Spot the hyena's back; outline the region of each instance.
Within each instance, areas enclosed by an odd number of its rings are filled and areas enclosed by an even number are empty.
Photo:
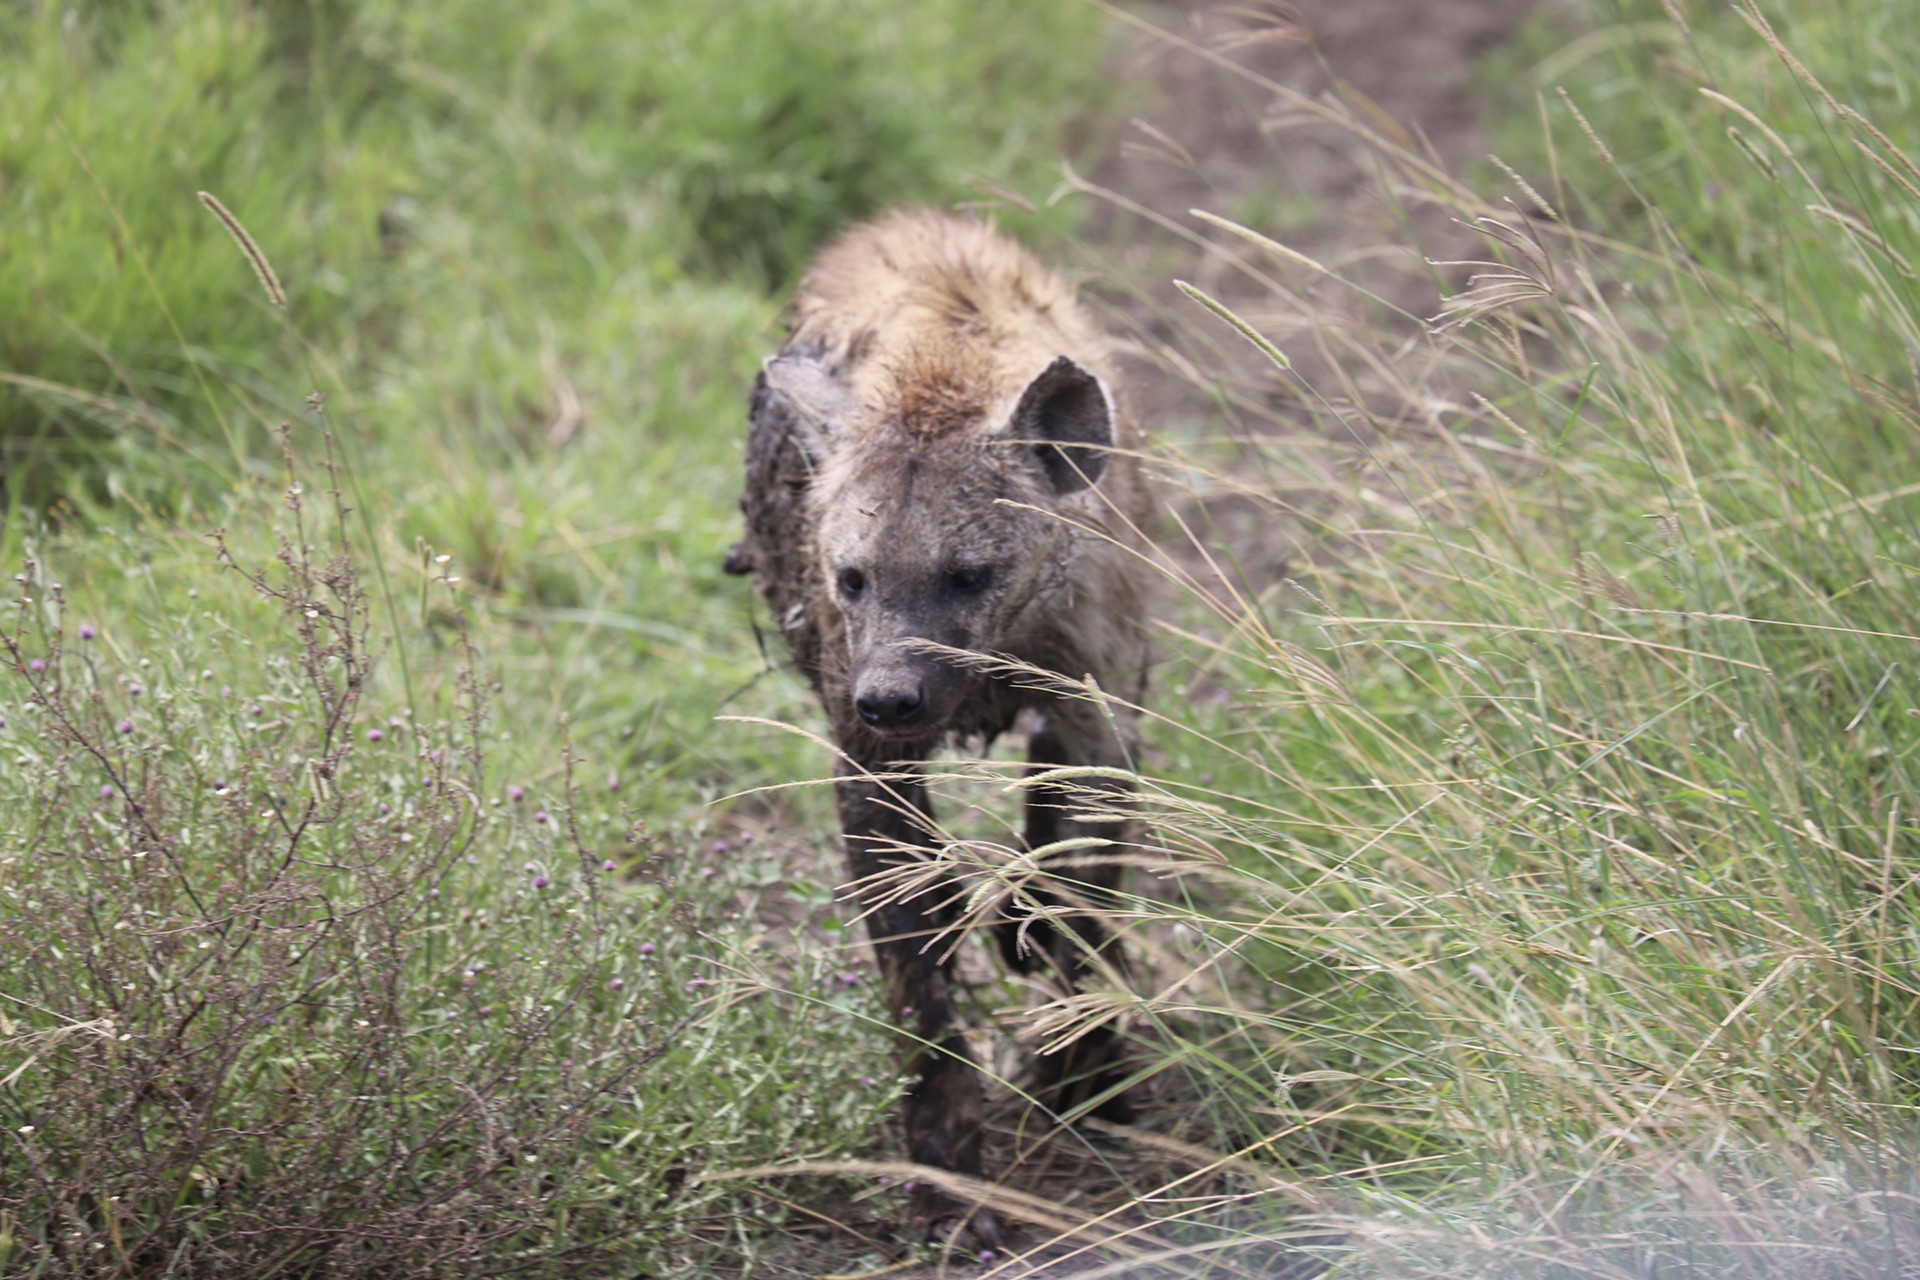
[[[800,670],[820,692],[822,630],[812,613],[811,522],[807,500],[813,465],[798,440],[799,423],[791,406],[770,388],[763,373],[757,378],[751,395],[745,490],[742,503],[748,537],[729,551],[724,568],[731,574],[751,574]]]
[[[1067,352],[1105,376],[1110,340],[1085,314],[1066,282],[1021,246],[980,221],[921,210],[901,210],[855,229],[823,251],[805,278],[795,302],[795,321],[787,349],[806,348],[840,373],[854,397],[872,403],[897,399],[913,377],[966,375],[976,382],[1017,393],[1051,357]]]

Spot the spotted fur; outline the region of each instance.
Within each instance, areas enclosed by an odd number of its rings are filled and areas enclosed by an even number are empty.
[[[1036,688],[1036,682],[924,649],[916,641],[997,657],[1081,679],[1136,705],[1145,689],[1152,572],[1141,553],[1152,504],[1137,461],[1139,442],[1119,395],[1112,342],[1061,277],[985,222],[928,211],[896,211],[850,231],[820,254],[798,290],[789,337],[752,389],[744,511],[748,535],[727,558],[729,571],[751,574],[797,664],[819,695],[841,753],[836,786],[851,873],[857,880],[884,870],[926,839],[932,811],[917,767],[945,742],[1007,733],[1023,710],[1037,712],[1029,756],[1034,767],[1132,764],[1134,715]],[[955,1016],[948,971],[928,936],[952,922],[938,892],[874,911],[869,925],[914,1084],[905,1107],[911,1157],[959,1173],[980,1174],[981,1087]],[[1098,1031],[1040,1064],[1038,1093],[1060,1112],[1091,1103],[1112,1119],[1127,1114],[1110,1032]],[[1068,987],[1084,977],[1092,950],[1117,963],[1118,946],[1090,917],[1069,915],[1070,924],[1034,926],[1019,946],[1017,920],[1002,927],[1003,950],[1016,966],[1046,965]],[[1084,833],[1125,843],[1137,837],[1118,793],[1096,813],[1059,790],[1029,794],[1025,835],[1031,849]],[[993,1217],[924,1189],[918,1209],[935,1235],[961,1231],[986,1246],[998,1239]],[[1116,888],[1117,871],[1102,865],[1075,867],[1062,898],[1082,902]]]

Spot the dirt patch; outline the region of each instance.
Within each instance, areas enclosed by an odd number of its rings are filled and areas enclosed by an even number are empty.
[[[1163,37],[1137,31],[1124,61],[1129,75],[1153,80],[1157,99],[1134,123],[1094,179],[1151,217],[1198,231],[1205,228],[1187,212],[1195,207],[1240,220],[1324,263],[1359,267],[1366,284],[1413,315],[1430,315],[1437,301],[1434,278],[1414,246],[1435,258],[1460,258],[1476,239],[1441,216],[1382,199],[1380,160],[1352,131],[1314,118],[1311,103],[1348,109],[1367,126],[1432,158],[1449,172],[1486,155],[1484,113],[1474,77],[1479,58],[1507,41],[1540,0],[1257,0],[1250,4],[1185,3],[1157,14]],[[1165,228],[1128,227],[1134,216],[1107,205],[1100,230],[1107,245],[1165,236]]]
[[[1155,85],[1155,99],[1119,132],[1118,143],[1087,184],[1096,198],[1093,290],[1151,367],[1133,380],[1137,413],[1165,441],[1219,460],[1222,440],[1264,441],[1241,456],[1262,468],[1258,495],[1240,492],[1231,477],[1179,511],[1209,548],[1232,550],[1224,561],[1197,545],[1167,548],[1196,591],[1257,600],[1298,572],[1303,544],[1332,549],[1327,532],[1362,487],[1391,492],[1362,449],[1386,435],[1423,436],[1424,365],[1439,350],[1424,337],[1444,298],[1463,291],[1489,243],[1456,219],[1459,202],[1435,196],[1488,151],[1479,61],[1507,41],[1543,0],[1180,0],[1137,19],[1122,64],[1127,75]],[[1188,280],[1276,343],[1292,366],[1283,376],[1250,344],[1175,286]],[[1324,275],[1281,260],[1196,215],[1195,210],[1229,219],[1326,268]],[[1312,463],[1285,480],[1263,469],[1275,435],[1286,436],[1291,456]]]

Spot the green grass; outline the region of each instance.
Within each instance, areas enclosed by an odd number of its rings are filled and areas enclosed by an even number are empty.
[[[488,450],[525,451],[557,413],[555,382],[581,360],[613,360],[614,387],[585,382],[586,407],[635,426],[720,370],[713,324],[755,338],[772,323],[766,297],[836,227],[889,201],[961,199],[980,178],[1043,200],[1054,184],[1070,108],[1100,57],[1098,17],[1067,6],[934,6],[911,13],[878,3],[728,5],[721,9],[581,3],[534,7],[484,2],[276,4],[179,0],[135,9],[16,5],[0,17],[6,72],[16,103],[0,133],[0,173],[13,213],[0,236],[0,364],[38,380],[0,392],[10,494],[129,488],[153,502],[248,479],[291,370],[382,398],[385,437],[464,435]],[[288,288],[285,315],[266,305],[223,231],[192,199],[196,189],[215,193],[259,239]],[[705,358],[688,371],[679,348],[689,341]]]
[[[0,352],[6,556],[24,599],[6,624],[20,648],[0,701],[1,1078],[0,1273],[343,1274],[486,1266],[695,1275],[755,1268],[784,1243],[785,1199],[872,1189],[872,1181],[702,1182],[725,1169],[884,1150],[899,1085],[837,884],[831,805],[816,791],[733,798],[820,772],[804,742],[715,721],[724,710],[806,720],[807,696],[761,652],[749,592],[719,569],[736,527],[746,387],[779,333],[779,288],[825,235],[887,201],[959,201],[997,184],[1042,204],[1100,98],[1101,20],[1079,7],[771,3],[727,7],[169,3],[126,9],[20,5],[0,14],[0,76],[23,107],[0,124]],[[198,190],[231,208],[285,285],[289,305],[274,307]],[[291,593],[265,599],[219,558],[216,529],[239,567]],[[312,626],[349,628],[361,667],[344,695],[341,638]],[[1041,234],[1071,225],[1062,208],[1008,217]],[[351,622],[307,618],[316,593]]]

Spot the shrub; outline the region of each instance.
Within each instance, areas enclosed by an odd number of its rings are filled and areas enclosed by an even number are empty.
[[[613,1115],[691,1021],[686,994],[640,964],[633,922],[611,901],[602,853],[587,849],[568,803],[551,813],[501,804],[481,750],[487,711],[476,656],[457,633],[458,689],[440,716],[375,717],[368,707],[379,643],[329,456],[318,501],[292,482],[278,556],[249,566],[220,541],[220,557],[279,619],[266,652],[195,671],[209,643],[125,665],[66,614],[62,588],[28,564],[13,624],[0,638],[11,663],[0,925],[5,1039],[19,1057],[0,1089],[0,1267],[36,1266],[74,1275],[165,1267],[172,1275],[392,1275],[554,1251],[622,1227],[631,1180],[608,1177],[602,1146]]]

